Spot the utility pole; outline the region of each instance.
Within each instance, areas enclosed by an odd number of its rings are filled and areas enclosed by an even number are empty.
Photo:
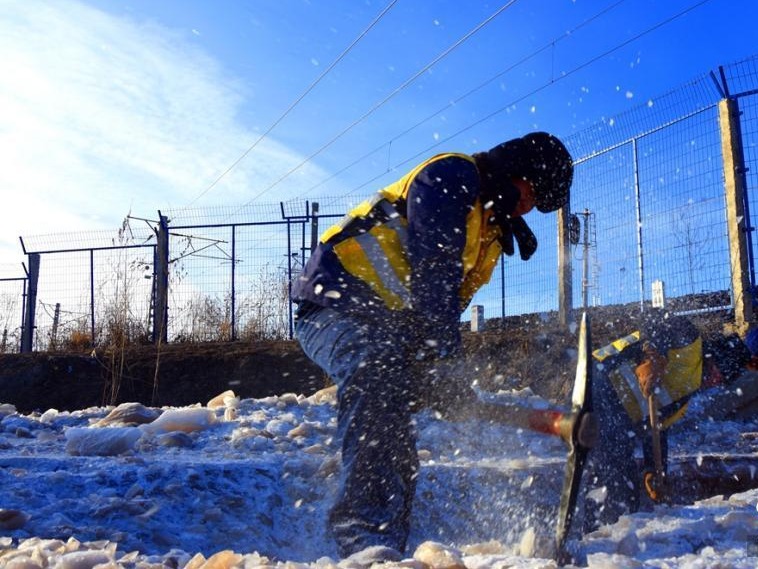
[[[588,308],[589,272],[589,267],[590,247],[591,243],[590,238],[590,218],[592,214],[588,208],[586,208],[582,214],[584,221],[583,244],[583,261],[582,284],[582,298],[583,306],[585,310]]]
[[[60,318],[60,303],[56,303],[54,313],[51,335],[51,344],[50,348],[53,350],[57,350],[57,336]]]

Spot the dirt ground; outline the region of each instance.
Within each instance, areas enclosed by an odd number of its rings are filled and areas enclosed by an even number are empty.
[[[290,392],[310,394],[328,385],[330,380],[303,354],[295,340],[273,342],[241,343],[166,344],[158,348],[151,346],[132,347],[125,350],[98,350],[94,353],[44,353],[0,355],[0,403],[13,403],[21,413],[49,409],[68,410],[133,401],[156,406],[181,406],[204,402],[229,388],[243,398],[257,398]],[[578,325],[560,325],[554,313],[487,320],[484,332],[472,333],[464,326],[464,353],[466,367],[484,389],[530,387],[536,394],[558,403],[567,403],[575,371],[573,359],[577,345]],[[638,306],[590,308],[592,347],[598,347],[632,331],[639,313]],[[725,310],[690,317],[706,337],[721,336],[731,316]]]

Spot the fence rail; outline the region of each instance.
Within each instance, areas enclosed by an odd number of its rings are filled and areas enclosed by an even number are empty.
[[[741,325],[751,318],[756,286],[754,216],[758,205],[758,56],[709,72],[634,109],[564,139],[577,165],[570,206],[555,215],[532,216],[530,223],[541,244],[537,254],[527,264],[514,257],[504,257],[492,279],[471,301],[492,318],[554,311],[565,316],[576,306],[652,303],[654,291],[676,301],[679,311],[729,309]],[[292,309],[288,288],[310,253],[315,236],[361,198],[345,197],[306,201],[159,212],[156,220],[129,218],[115,234],[108,232],[25,237],[20,241],[28,260],[24,275],[0,279],[0,312],[4,325],[2,351],[92,346],[120,339],[134,342],[281,339],[292,337]]]

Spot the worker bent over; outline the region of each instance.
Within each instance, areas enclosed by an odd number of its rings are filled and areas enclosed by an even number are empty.
[[[539,131],[473,155],[452,153],[433,156],[353,210],[343,220],[326,231],[293,287],[293,298],[298,304],[295,331],[304,351],[338,385],[338,433],[341,438],[342,472],[339,494],[328,519],[342,557],[376,545],[403,552],[409,531],[409,519],[418,468],[411,414],[429,391],[424,378],[435,375],[415,373],[419,361],[429,362],[452,356],[460,347],[460,318],[475,292],[488,282],[502,252],[513,255],[515,238],[522,259],[527,260],[537,249],[537,240],[522,217],[535,207],[543,213],[555,211],[567,203],[573,175],[572,159],[563,144],[553,136]],[[433,393],[448,395],[447,405],[465,404],[473,395],[470,386],[445,390],[445,385],[435,385]]]

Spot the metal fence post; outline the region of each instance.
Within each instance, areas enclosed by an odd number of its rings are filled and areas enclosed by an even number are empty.
[[[29,268],[27,276],[28,280],[27,296],[25,307],[26,307],[22,329],[21,352],[28,353],[32,351],[34,331],[35,329],[35,316],[39,275],[40,261],[40,255],[37,253],[28,253]]]
[[[637,255],[639,278],[639,290],[640,296],[639,301],[640,307],[640,311],[644,311],[644,299],[645,295],[644,278],[644,254],[643,250],[642,219],[641,194],[639,179],[639,161],[637,143],[637,138],[631,140],[632,147],[633,163],[633,179],[635,200],[637,233]]]
[[[504,253],[501,253],[499,262],[500,270],[500,289],[501,319],[504,320],[505,318],[506,307],[505,288],[505,284],[506,280],[505,275],[505,263],[506,257]]]
[[[154,258],[154,279],[155,293],[153,319],[153,342],[157,344],[167,342],[168,300],[168,274],[169,246],[168,218],[159,213],[159,226],[156,232],[157,237]]]
[[[23,281],[22,289],[22,293],[21,328],[22,336],[23,334],[26,312],[27,298],[28,285],[29,279],[25,267],[24,266],[26,276]],[[20,348],[20,344],[18,347]]]
[[[94,272],[94,250],[90,249],[89,253],[90,261],[90,307],[91,339],[91,343],[94,348],[95,345],[95,318],[96,320],[95,311],[95,295]]]
[[[235,314],[236,308],[236,233],[236,225],[232,225],[231,230],[231,291],[230,308],[231,312],[230,316],[231,322],[231,340],[234,341],[237,339],[236,326],[236,318]]]
[[[558,239],[557,237],[558,257],[558,282],[559,322],[561,326],[567,326],[570,320],[571,313],[573,308],[572,293],[572,273],[570,247],[569,225],[570,211],[570,205],[568,203],[558,211],[557,223]]]
[[[293,276],[292,265],[291,229],[291,221],[288,217],[286,226],[287,230],[287,276],[288,306],[289,307],[288,314],[288,329],[289,339],[294,339],[294,319],[292,305],[292,280]]]
[[[719,102],[719,117],[723,162],[731,275],[735,323],[737,331],[744,332],[753,318],[752,296],[749,275],[749,264],[745,204],[746,198],[745,167],[740,128],[739,107],[736,99],[725,98]]]
[[[319,240],[319,223],[318,219],[319,211],[319,202],[313,202],[311,212],[311,240],[310,253],[312,254],[315,250],[318,244]]]

